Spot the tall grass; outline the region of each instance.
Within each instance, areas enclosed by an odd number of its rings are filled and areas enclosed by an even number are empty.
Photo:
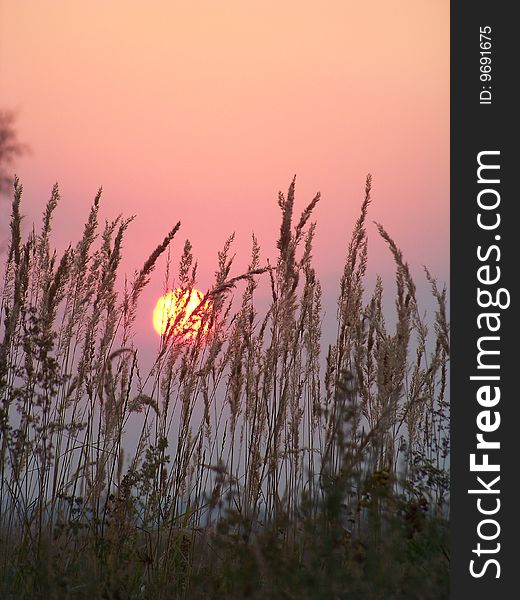
[[[219,253],[214,284],[190,318],[169,323],[150,371],[143,373],[133,335],[140,296],[162,254],[168,255],[164,290],[180,288],[186,299],[196,284],[197,266],[187,241],[174,277],[169,245],[181,226],[176,224],[122,290],[118,279],[123,239],[131,220],[119,217],[99,227],[100,190],[95,199],[79,242],[59,256],[51,248],[52,215],[61,197],[54,186],[39,233],[33,229],[24,241],[21,234],[21,184],[15,180],[11,219],[11,240],[5,266],[0,315],[0,582],[1,598],[447,598],[448,543],[447,538],[449,441],[447,387],[449,328],[446,319],[446,291],[426,272],[437,307],[431,331],[421,314],[410,270],[394,240],[380,224],[376,226],[394,259],[396,271],[395,315],[389,329],[380,277],[371,293],[364,288],[368,254],[367,220],[371,199],[371,180],[368,176],[359,216],[347,248],[338,301],[336,341],[322,352],[322,292],[312,259],[316,223],[311,221],[319,194],[295,217],[295,179],[278,199],[281,221],[275,264],[263,260],[258,240],[253,236],[249,270],[233,276],[232,236]],[[270,286],[271,300],[265,313],[257,313],[258,287],[262,279]],[[138,420],[142,428],[135,440],[128,436],[129,424]]]

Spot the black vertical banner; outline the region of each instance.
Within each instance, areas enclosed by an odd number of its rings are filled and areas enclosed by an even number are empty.
[[[518,136],[519,111],[515,95],[518,79],[518,26],[513,16],[513,2],[452,1],[451,14],[451,312],[452,334],[451,372],[452,480],[451,505],[452,541],[452,597],[499,600],[520,597],[517,584],[520,573],[519,556],[520,410],[520,340],[518,292],[520,230],[516,216],[520,205]]]

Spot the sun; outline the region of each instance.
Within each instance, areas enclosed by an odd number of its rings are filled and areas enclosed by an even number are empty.
[[[180,335],[186,338],[192,338],[196,336],[202,325],[204,334],[208,329],[208,324],[201,325],[208,313],[208,302],[193,315],[192,313],[198,308],[204,296],[199,290],[192,289],[191,292],[179,289],[176,289],[167,293],[159,298],[153,312],[153,326],[156,332],[161,336],[171,333]]]

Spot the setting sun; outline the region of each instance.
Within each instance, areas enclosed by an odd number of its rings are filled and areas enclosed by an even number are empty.
[[[173,327],[175,333],[188,338],[195,336],[200,329],[203,317],[203,313],[192,315],[199,305],[204,296],[199,290],[184,291],[180,289],[176,289],[167,293],[158,300],[153,313],[153,326],[156,332],[161,336],[166,333]],[[203,330],[207,330],[207,325],[205,325]],[[204,306],[204,313],[208,309]]]

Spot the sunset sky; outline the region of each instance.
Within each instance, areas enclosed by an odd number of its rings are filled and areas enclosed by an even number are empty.
[[[216,265],[216,254],[229,234],[236,231],[237,273],[248,265],[251,231],[256,233],[265,257],[275,258],[275,241],[279,228],[278,189],[285,190],[296,173],[298,211],[320,190],[323,198],[316,210],[318,231],[314,255],[319,276],[331,306],[336,298],[346,245],[362,199],[365,176],[370,171],[375,179],[370,218],[383,224],[399,244],[418,277],[424,263],[442,280],[448,279],[449,188],[449,2],[445,0],[347,1],[205,1],[0,0],[0,108],[17,111],[19,138],[31,146],[31,153],[18,161],[16,170],[23,183],[26,226],[38,221],[54,181],[59,181],[63,198],[55,217],[55,241],[61,250],[79,237],[98,186],[104,186],[102,218],[136,214],[126,239],[124,267],[130,276],[178,219],[183,226],[172,247],[176,261],[186,237],[191,239],[200,266],[199,289],[209,288]],[[372,224],[369,270],[389,273],[394,267]],[[143,300],[150,313],[162,288],[163,276],[159,270]],[[0,245],[4,251],[9,200],[0,200]]]

